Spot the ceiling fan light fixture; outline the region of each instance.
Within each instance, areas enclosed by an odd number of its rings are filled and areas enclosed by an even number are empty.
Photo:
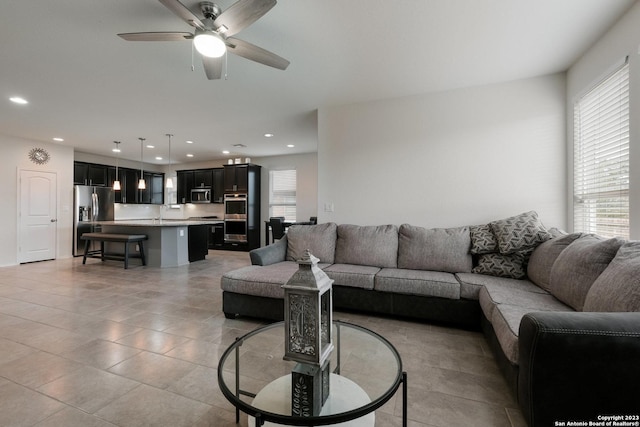
[[[214,32],[210,31],[203,31],[205,32],[200,32],[194,37],[193,42],[197,51],[204,56],[214,58],[218,58],[225,54],[226,50],[226,46],[222,38]]]

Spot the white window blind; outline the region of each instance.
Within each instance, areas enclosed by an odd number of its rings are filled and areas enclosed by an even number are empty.
[[[286,221],[296,222],[296,170],[272,170],[270,173],[270,188],[269,199],[270,217],[284,217]]]
[[[578,231],[598,234],[605,237],[629,237],[629,66],[627,63],[576,102],[574,109],[574,230]]]

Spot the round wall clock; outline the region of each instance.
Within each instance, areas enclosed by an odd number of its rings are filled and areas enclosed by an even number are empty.
[[[34,148],[32,149],[31,149],[28,156],[29,156],[30,160],[37,164],[44,164],[48,162],[50,158],[50,157],[49,153],[45,150],[41,148]]]

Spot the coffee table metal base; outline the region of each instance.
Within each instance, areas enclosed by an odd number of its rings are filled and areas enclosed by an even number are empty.
[[[362,388],[348,378],[335,374],[330,374],[330,393],[320,415],[344,412],[363,406],[371,402],[369,397]],[[252,405],[257,408],[270,412],[286,414],[291,413],[291,399],[282,399],[282,396],[291,396],[291,375],[286,375],[271,382],[258,393],[254,399]],[[372,412],[362,417],[348,422],[333,425],[343,427],[373,427],[375,423],[375,413]],[[256,427],[254,417],[248,416],[248,427]],[[263,426],[280,426],[278,424],[267,422]]]

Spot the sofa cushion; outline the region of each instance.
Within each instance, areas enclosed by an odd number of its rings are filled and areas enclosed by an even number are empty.
[[[561,235],[550,240],[544,242],[537,247],[531,255],[528,263],[527,272],[529,279],[545,290],[550,290],[549,280],[552,267],[557,258],[563,250],[575,240],[580,237],[583,233],[572,233],[574,234]]]
[[[260,266],[254,265],[240,268],[226,273],[222,276],[221,283],[222,290],[236,293],[275,298],[284,298],[284,292],[281,287],[288,281],[299,268],[297,262],[285,261],[265,266]],[[329,264],[319,262],[318,267],[322,268],[326,268]]]
[[[530,255],[532,250],[530,249],[524,251],[507,254],[495,253],[483,254],[478,256],[478,264],[472,270],[473,273],[483,274],[506,278],[521,279],[526,277],[526,264]]]
[[[512,364],[519,365],[519,350],[518,341],[519,329],[522,318],[529,312],[544,311],[539,309],[534,306],[526,307],[508,304],[498,304],[494,310],[490,320],[495,333],[502,350],[505,355]],[[570,307],[562,305],[561,304],[552,310],[545,311],[573,311]]]
[[[629,241],[622,245],[614,258],[588,291],[584,306],[584,311],[611,312],[635,312],[640,311],[640,241]]]
[[[587,294],[592,285],[598,277],[607,267],[624,241],[619,238],[606,239],[590,234],[581,236],[564,249],[557,258],[552,267],[549,280],[550,291],[556,298],[569,305],[578,311],[582,311]]]
[[[324,223],[315,225],[293,225],[288,228],[286,234],[288,243],[286,261],[296,261],[304,256],[305,250],[309,249],[312,254],[319,259],[321,263],[333,263],[335,255],[335,248],[337,236],[337,225],[334,223]]]
[[[472,259],[469,252],[470,246],[470,236],[468,227],[431,229],[404,224],[399,227],[397,261],[399,269],[426,270],[456,273],[457,272],[470,272],[472,267]]]
[[[346,264],[334,264],[324,268],[325,273],[332,279],[334,280],[334,284],[349,287],[363,288],[371,291],[374,287],[374,280],[375,276],[380,270],[380,268],[370,266]]]
[[[484,313],[487,318],[492,318],[493,312],[496,307],[501,304],[505,304],[519,306],[528,308],[532,311],[560,311],[573,310],[561,302],[547,292],[533,285],[542,292],[529,292],[530,288],[526,286],[504,286],[500,284],[491,284],[481,289],[479,293],[479,302]]]
[[[485,225],[480,225],[470,226],[471,248],[470,252],[477,255],[482,254],[498,252],[498,243],[489,223]]]
[[[519,287],[529,292],[534,292],[547,293],[526,279],[517,279],[497,277],[471,273],[456,273],[455,276],[460,283],[461,287],[461,298],[467,299],[478,300],[479,296],[479,292],[482,287],[489,286]]]
[[[374,289],[383,292],[388,292],[455,299],[460,299],[460,285],[453,274],[437,271],[407,270],[409,269],[383,268],[375,277]]]
[[[337,237],[335,257],[334,263],[343,264],[350,264],[379,267],[397,267],[398,239],[398,227],[394,225],[368,226],[361,226],[345,224],[340,224],[337,229]]]

